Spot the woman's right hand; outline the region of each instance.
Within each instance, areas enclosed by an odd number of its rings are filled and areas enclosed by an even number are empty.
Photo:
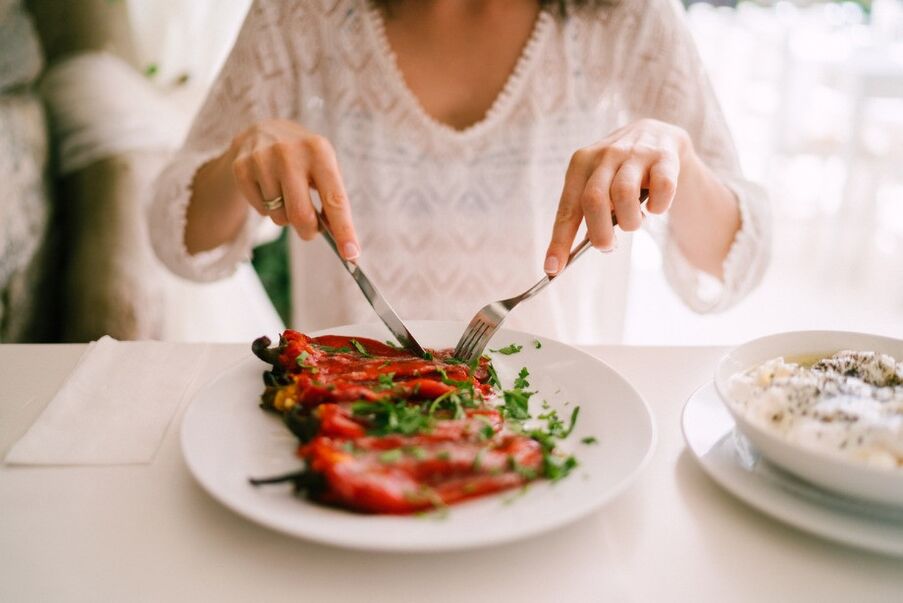
[[[280,226],[291,225],[303,240],[310,240],[317,236],[319,227],[310,192],[312,188],[318,192],[325,217],[343,257],[348,261],[359,257],[360,247],[352,221],[350,205],[344,187],[333,147],[328,140],[303,128],[300,124],[287,120],[266,120],[252,125],[235,137],[227,155],[231,161],[231,171],[238,190],[259,214],[267,216]],[[283,196],[284,206],[269,212],[263,202],[275,199]]]

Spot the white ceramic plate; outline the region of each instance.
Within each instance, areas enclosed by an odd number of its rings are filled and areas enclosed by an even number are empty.
[[[903,556],[903,511],[874,506],[858,500],[844,498],[810,485],[779,469],[759,457],[742,435],[735,431],[735,424],[718,395],[713,384],[708,384],[695,392],[688,401],[682,414],[682,427],[685,440],[691,452],[706,473],[728,491],[760,511],[807,532],[844,544],[880,553]]]
[[[715,374],[715,385],[740,430],[766,458],[783,468],[817,485],[851,497],[856,497],[882,504],[903,507],[903,470],[877,468],[795,445],[750,421],[735,410],[727,394],[731,377],[779,356],[790,357],[821,355],[827,356],[844,349],[879,352],[889,354],[898,360],[903,359],[903,340],[859,333],[828,331],[804,331],[777,334],[750,341],[735,348],[719,361]]]
[[[355,549],[428,552],[469,548],[502,543],[547,531],[582,517],[616,496],[632,482],[651,456],[656,432],[648,406],[628,382],[604,363],[572,347],[540,337],[541,349],[534,348],[534,335],[502,329],[490,344],[491,349],[517,342],[524,350],[514,355],[491,354],[503,384],[509,387],[522,366],[529,368],[531,388],[538,390],[530,407],[535,415],[543,399],[565,417],[577,403],[581,408],[576,428],[562,446],[575,453],[581,465],[568,477],[555,484],[540,481],[530,485],[524,493],[508,492],[452,506],[448,513],[414,517],[367,516],[321,506],[293,496],[289,486],[254,488],[248,484],[248,477],[274,475],[300,468],[300,461],[293,455],[298,443],[276,417],[261,410],[257,404],[263,386],[261,375],[266,366],[252,356],[201,390],[185,413],[181,429],[182,450],[188,466],[199,483],[217,500],[239,514],[270,528],[306,539]],[[421,343],[433,348],[453,347],[465,324],[445,322],[411,322],[412,331]],[[330,329],[329,333],[388,339],[384,326],[369,324]],[[584,437],[595,436],[599,444],[587,445],[579,442]]]

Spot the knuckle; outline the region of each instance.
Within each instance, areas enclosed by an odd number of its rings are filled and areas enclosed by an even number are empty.
[[[584,209],[584,213],[594,213],[603,209],[604,201],[602,191],[597,188],[590,188],[585,190],[581,197],[581,205]]]
[[[632,154],[641,158],[658,160],[662,158],[662,151],[660,147],[654,144],[647,142],[641,142],[636,144],[632,150]]]
[[[306,216],[299,220],[295,225],[296,230],[302,240],[309,241],[315,238],[318,233],[318,227],[315,219],[310,216]]]
[[[607,145],[603,151],[603,159],[618,161],[625,159],[629,154],[629,147],[622,142],[614,142],[614,143]]]
[[[661,176],[656,182],[657,191],[660,195],[671,197],[676,191],[677,186],[675,179],[671,176]]]
[[[618,202],[623,202],[633,198],[634,188],[630,183],[623,181],[617,181],[611,184],[611,195],[614,200]]]
[[[291,157],[296,153],[297,147],[294,142],[286,140],[281,140],[274,143],[271,148],[274,154],[278,157]]]
[[[349,205],[347,197],[342,191],[331,191],[321,195],[321,200],[324,208],[335,210],[339,210],[343,209]]]
[[[591,162],[595,154],[594,150],[589,147],[583,147],[585,148],[578,149],[571,157],[569,164],[569,170],[575,170],[587,165]]]
[[[275,151],[274,161],[279,170],[282,172],[284,177],[294,177],[296,174],[296,167],[295,156],[293,152],[285,152],[278,150]]]
[[[244,158],[240,158],[233,161],[231,165],[231,170],[234,178],[239,181],[245,180],[250,174],[250,165]]]
[[[313,134],[305,138],[304,143],[308,151],[314,156],[319,157],[324,156],[331,157],[333,154],[333,149],[331,144],[327,138],[318,134]]]
[[[262,150],[257,150],[253,151],[250,155],[250,163],[259,168],[265,168],[269,165],[270,161],[270,154],[269,150],[264,149]]]
[[[577,208],[568,204],[560,205],[556,214],[555,222],[556,226],[569,224],[579,218]]]

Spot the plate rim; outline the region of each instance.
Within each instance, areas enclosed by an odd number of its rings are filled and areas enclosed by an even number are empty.
[[[356,541],[352,536],[340,534],[335,537],[325,537],[318,534],[311,534],[271,519],[263,512],[253,513],[233,501],[218,489],[197,466],[190,452],[186,425],[190,424],[192,414],[197,411],[196,401],[202,398],[202,394],[248,364],[260,361],[249,352],[245,358],[234,363],[203,385],[193,396],[180,421],[179,436],[181,455],[192,477],[208,495],[235,514],[274,531],[300,539],[325,545],[362,551],[400,553],[437,553],[470,550],[507,544],[516,541],[532,538],[580,520],[605,506],[625,492],[640,476],[649,464],[657,448],[659,435],[657,422],[649,404],[630,381],[606,362],[579,348],[551,338],[513,329],[500,329],[499,333],[512,333],[562,345],[591,362],[600,363],[632,393],[639,404],[649,435],[643,456],[622,479],[606,490],[605,496],[588,500],[571,508],[570,512],[553,515],[551,519],[536,523],[524,523],[521,529],[500,535],[495,534],[452,542],[410,543],[388,540],[378,543]],[[374,322],[336,326],[311,332],[311,335],[333,332],[343,329],[367,326],[382,326]],[[412,325],[458,325],[457,321],[408,321]]]
[[[712,396],[712,402],[724,407],[713,381],[708,381],[694,390],[686,400],[682,409],[680,422],[682,435],[687,448],[696,463],[710,479],[736,499],[765,516],[806,533],[833,543],[871,552],[896,557],[903,557],[903,544],[895,546],[870,539],[863,538],[861,533],[854,530],[845,530],[838,527],[825,528],[824,523],[806,519],[806,514],[796,513],[784,509],[785,499],[801,507],[800,511],[808,507],[817,509],[832,516],[839,512],[825,506],[817,505],[794,494],[785,492],[782,499],[758,495],[750,495],[748,487],[739,484],[737,480],[716,469],[699,454],[691,442],[692,438],[687,433],[688,410],[695,403],[700,403],[698,399],[704,396]],[[763,478],[747,471],[754,483],[758,484]],[[736,423],[732,415],[725,410],[736,429]],[[825,490],[826,494],[830,496],[830,491]]]

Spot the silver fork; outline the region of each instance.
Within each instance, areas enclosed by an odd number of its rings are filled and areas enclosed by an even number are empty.
[[[461,337],[454,351],[454,357],[467,363],[472,363],[480,357],[491,338],[495,334],[510,311],[522,302],[535,296],[559,276],[587,250],[591,247],[591,241],[587,235],[571,252],[567,262],[559,272],[552,276],[546,275],[534,285],[521,294],[514,297],[489,303],[478,311],[471,321]],[[645,203],[648,198],[648,192],[645,188],[641,190],[640,203]],[[616,216],[612,215],[613,225],[617,225]]]

